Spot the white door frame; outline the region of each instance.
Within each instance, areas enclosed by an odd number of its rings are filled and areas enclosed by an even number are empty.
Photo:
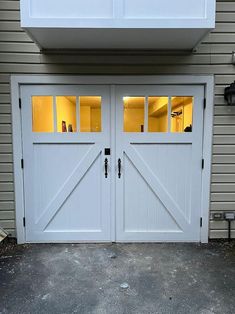
[[[16,231],[18,243],[25,243],[25,229],[23,225],[24,211],[24,189],[23,172],[21,167],[22,151],[22,136],[21,111],[19,107],[20,91],[20,86],[25,85],[85,85],[94,84],[111,85],[111,122],[113,126],[111,135],[112,139],[115,137],[115,118],[115,85],[168,85],[203,85],[205,90],[206,106],[204,113],[203,134],[203,147],[204,169],[202,173],[201,215],[202,219],[201,236],[201,243],[208,243],[209,227],[210,189],[211,179],[212,146],[213,128],[214,87],[214,75],[160,75],[154,76],[150,75],[130,76],[114,76],[110,75],[100,76],[94,76],[82,75],[78,76],[32,75],[11,75],[11,93],[12,115],[13,152],[14,172],[15,198]],[[112,204],[115,205],[115,186],[112,186]],[[114,147],[111,147],[112,151],[112,165],[115,160],[114,158],[115,154]],[[113,231],[115,221],[111,221],[111,227]],[[112,238],[114,239],[114,231]],[[112,208],[112,211],[116,209]]]

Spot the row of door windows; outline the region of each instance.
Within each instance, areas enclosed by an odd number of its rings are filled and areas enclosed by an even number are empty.
[[[33,132],[102,132],[102,96],[97,96],[32,96],[32,126]],[[179,96],[171,97],[165,96],[137,97],[123,97],[123,132],[191,132],[193,121],[193,97],[189,96]]]

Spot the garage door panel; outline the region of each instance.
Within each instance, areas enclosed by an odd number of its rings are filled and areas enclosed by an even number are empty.
[[[152,189],[150,185],[146,182],[140,173],[130,160],[125,154],[124,156],[124,167],[125,171],[124,184],[125,193],[124,200],[124,228],[125,232],[161,232],[165,231],[172,232],[178,232],[182,231],[181,227],[177,222],[175,218],[170,214],[159,198]]]
[[[102,232],[102,201],[101,197],[102,193],[102,181],[101,172],[102,162],[101,153],[99,153],[95,160],[69,195],[64,201],[62,205],[57,210],[56,214],[52,217],[44,230],[48,231],[69,232],[67,231],[86,232]],[[90,194],[93,197],[89,197]]]
[[[157,197],[160,199],[163,205],[168,211],[173,218],[175,219],[182,229],[187,230],[188,226],[187,221],[181,211],[179,206],[171,196],[166,187],[162,183],[160,179],[153,173],[152,168],[147,165],[144,159],[141,158],[141,157],[133,147],[130,146],[125,148],[125,152],[142,177],[148,184]]]
[[[116,86],[116,111],[117,139],[116,143],[117,159],[122,170],[116,180],[117,190],[116,204],[117,208],[117,240],[122,241],[200,241],[200,224],[201,206],[200,202],[201,192],[202,129],[203,115],[203,102],[204,90],[202,86],[131,86],[120,86]]]
[[[33,188],[35,215],[34,220],[37,224],[47,209],[48,206],[56,197],[60,192],[65,184],[68,183],[73,173],[78,166],[91,149],[92,145],[80,145],[76,144],[68,145],[60,143],[62,144],[34,144],[33,151],[33,176],[38,179],[34,181],[34,190]]]
[[[66,181],[61,183],[60,188],[54,196],[50,200],[36,224],[36,228],[43,230],[53,218],[64,204],[70,196],[73,191],[80,185],[80,183],[84,176],[87,176],[90,168],[93,168],[95,161],[98,157],[97,157],[100,152],[99,148],[95,146],[87,152],[74,168],[70,176],[67,177]],[[100,168],[95,174],[95,176],[100,175]],[[68,213],[64,213],[64,217],[66,217]],[[91,181],[91,185],[94,179],[94,177]],[[76,199],[74,205],[76,205],[77,203]],[[37,206],[36,202],[33,206]],[[38,197],[37,193],[35,190],[35,193]],[[84,201],[83,205],[84,207],[85,203]]]
[[[191,166],[192,162],[192,143],[178,144],[170,143],[160,144],[156,143],[154,144],[133,144],[133,146],[136,151],[141,157],[143,161],[152,172],[153,176],[157,178],[159,182],[169,194],[171,198],[181,212],[188,223],[190,222],[191,204],[191,190],[192,170]]]
[[[104,164],[110,162],[110,157],[104,155],[104,148],[110,147],[110,108],[109,104],[110,90],[108,86],[46,86],[25,86],[21,88],[22,98],[22,125],[23,137],[25,200],[26,242],[59,242],[110,241],[111,236],[110,217],[110,184],[111,180],[110,171],[106,176]]]

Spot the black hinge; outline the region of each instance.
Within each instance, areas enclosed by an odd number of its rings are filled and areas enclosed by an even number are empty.
[[[200,217],[200,227],[202,227],[202,217]]]
[[[202,159],[202,164],[201,165],[203,170],[204,168],[204,159]]]
[[[21,110],[22,106],[21,97],[20,99],[19,97],[19,107]]]
[[[204,98],[203,105],[204,109],[206,109],[206,98]]]
[[[24,161],[25,160],[21,159],[21,167],[23,170],[24,166]]]
[[[23,225],[25,228],[25,217],[23,217]]]

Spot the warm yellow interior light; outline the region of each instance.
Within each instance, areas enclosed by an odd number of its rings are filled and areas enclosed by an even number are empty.
[[[77,131],[76,118],[76,96],[57,96],[56,99],[56,103],[57,123],[57,132],[75,132]]]
[[[32,128],[33,132],[53,132],[54,130],[54,125],[53,104],[53,97],[51,96],[32,96]]]
[[[102,97],[100,96],[80,96],[79,98],[80,110],[80,132],[101,132],[102,130],[102,126],[101,120],[102,122],[101,113],[101,109]]]

